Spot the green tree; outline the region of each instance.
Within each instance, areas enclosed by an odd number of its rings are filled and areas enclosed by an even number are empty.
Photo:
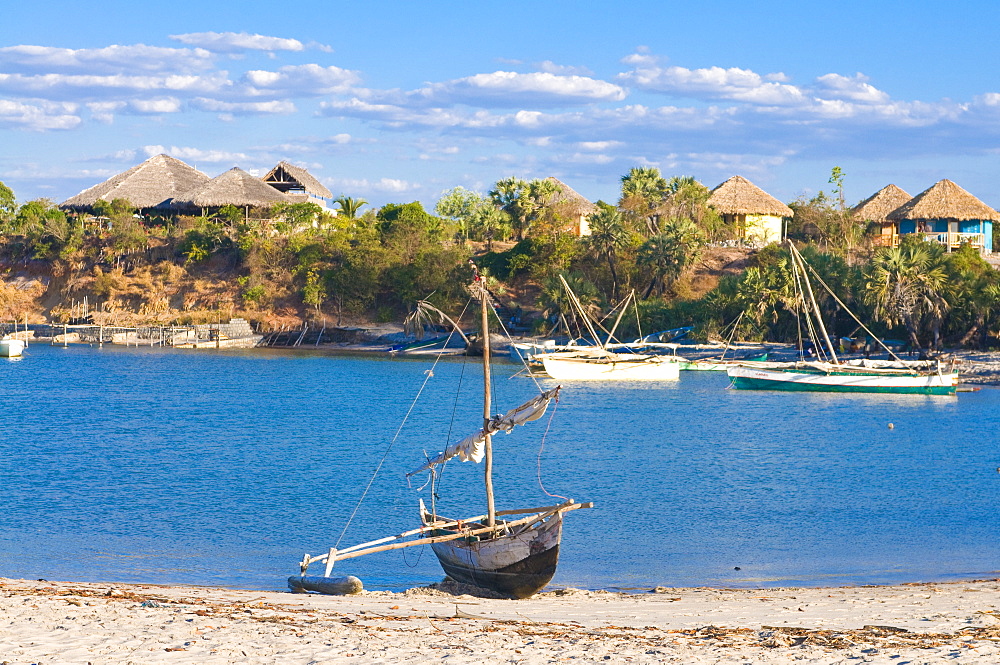
[[[947,276],[940,248],[924,241],[920,238],[907,238],[896,248],[883,247],[877,250],[865,273],[865,301],[872,306],[876,319],[890,326],[903,324],[913,348],[922,348],[920,339],[925,319],[930,327],[934,346],[938,345],[941,323],[948,309],[948,304],[944,294],[947,284]]]
[[[495,204],[509,216],[519,241],[524,238],[530,212],[530,202],[528,194],[528,182],[515,177],[509,177],[497,181],[488,194]]]
[[[483,197],[476,193],[459,186],[444,192],[435,205],[435,213],[439,216],[454,220],[458,225],[459,233],[468,240],[472,222],[483,202]]]
[[[16,203],[13,191],[2,182],[0,182],[0,229],[13,220],[17,209]]]
[[[542,284],[542,289],[538,298],[538,304],[542,311],[543,318],[550,325],[549,335],[554,330],[561,328],[572,337],[585,337],[589,336],[587,323],[585,317],[594,321],[598,320],[601,309],[598,289],[580,273],[571,273],[563,276],[582,307],[583,313],[575,306],[558,276],[552,276],[545,279]]]
[[[638,264],[645,269],[650,276],[649,284],[642,298],[647,299],[655,292],[662,296],[682,273],[699,259],[705,243],[703,236],[699,230],[689,219],[673,219],[663,224],[661,232],[645,241],[638,249]]]
[[[586,243],[597,253],[605,257],[612,280],[611,299],[617,302],[618,294],[618,276],[616,268],[616,253],[630,244],[630,234],[619,210],[613,207],[607,206],[588,216],[591,235],[586,238]]]
[[[344,216],[348,219],[353,220],[357,218],[357,213],[361,207],[369,203],[363,199],[356,199],[342,195],[334,199],[334,203],[338,204],[340,214]]]
[[[625,175],[621,177],[621,195],[618,206],[637,222],[641,221],[645,228],[648,236],[655,235],[659,230],[655,212],[667,194],[668,190],[668,184],[656,167],[634,167]]]

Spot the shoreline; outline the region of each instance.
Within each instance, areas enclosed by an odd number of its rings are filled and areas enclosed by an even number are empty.
[[[574,662],[744,663],[943,662],[1000,662],[1000,579],[877,586],[754,589],[658,587],[651,592],[637,594],[569,589],[545,591],[525,600],[490,599],[460,593],[461,589],[441,590],[434,585],[400,592],[369,591],[355,596],[325,596],[206,587],[0,579],[0,655],[8,665],[35,663],[235,663],[426,662],[430,660],[463,663],[494,662],[535,664],[570,659]]]

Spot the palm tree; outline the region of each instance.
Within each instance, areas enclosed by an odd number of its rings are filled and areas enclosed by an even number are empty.
[[[940,251],[936,251],[919,238],[917,242],[905,242],[894,248],[879,248],[865,274],[865,301],[873,307],[875,317],[889,326],[904,325],[913,348],[920,348],[921,321],[926,317],[932,330],[934,346],[938,345],[941,323],[950,306],[944,296],[947,285],[947,275],[940,257]]]
[[[621,195],[619,206],[629,211],[638,218],[643,218],[650,236],[658,233],[658,226],[655,217],[652,213],[667,194],[668,183],[662,176],[658,168],[652,167],[634,167],[625,175],[621,177]]]
[[[612,279],[611,300],[617,301],[618,277],[615,264],[616,252],[629,245],[630,235],[619,210],[608,206],[603,208],[587,217],[591,233],[586,240],[587,244],[594,249],[597,253],[605,256]]]
[[[527,198],[528,183],[516,177],[507,177],[496,182],[493,189],[488,192],[488,196],[492,199],[496,206],[508,214],[517,233],[518,240],[522,240],[526,229],[529,204]]]
[[[583,336],[587,331],[587,326],[562,284],[558,276],[545,279],[538,301],[543,317],[553,324],[553,330],[561,324],[571,336]],[[565,276],[566,281],[576,297],[587,316],[596,321],[601,311],[598,290],[580,274],[574,273]]]
[[[642,298],[647,299],[656,290],[659,295],[663,295],[672,283],[690,266],[700,258],[704,242],[702,235],[692,221],[684,219],[673,219],[665,223],[661,232],[653,236],[640,246],[638,252],[638,263],[652,272],[650,282]]]
[[[486,240],[486,251],[492,251],[492,243],[496,238],[505,239],[510,231],[510,218],[508,214],[488,201],[484,201],[474,209],[470,217],[470,228],[480,237]]]
[[[340,212],[343,215],[348,219],[352,220],[356,218],[357,213],[361,206],[367,205],[369,203],[363,199],[354,199],[354,198],[341,195],[334,200],[334,203],[338,204]]]

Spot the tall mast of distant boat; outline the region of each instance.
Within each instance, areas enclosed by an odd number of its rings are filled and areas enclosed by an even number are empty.
[[[475,274],[474,285],[478,291],[477,295],[480,301],[480,337],[483,349],[483,380],[484,396],[483,423],[485,456],[484,461],[484,474],[487,505],[487,526],[491,528],[495,527],[496,521],[496,514],[492,475],[493,460],[492,439],[489,428],[491,417],[491,386],[490,347],[488,319],[488,307],[489,297],[484,280],[473,263]]]

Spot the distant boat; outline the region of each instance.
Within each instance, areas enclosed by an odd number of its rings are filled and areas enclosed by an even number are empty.
[[[486,344],[483,348],[483,425],[478,431],[451,445],[407,476],[427,471],[436,474],[435,466],[455,457],[466,461],[483,462],[487,513],[459,520],[444,518],[420,502],[421,526],[403,533],[314,557],[306,555],[300,565],[301,575],[290,577],[287,584],[294,590],[333,593],[355,593],[361,590],[361,582],[353,577],[330,577],[335,562],[367,554],[429,543],[446,574],[456,581],[485,588],[512,598],[525,598],[537,592],[551,580],[556,570],[565,512],[592,507],[590,503],[578,504],[571,500],[552,506],[517,510],[496,510],[493,488],[493,434],[502,431],[510,433],[515,427],[542,418],[550,402],[558,398],[562,386],[549,389],[501,415],[492,414],[491,365],[491,348]],[[487,335],[490,296],[477,271],[471,292],[480,300],[480,335]],[[324,576],[306,576],[309,564],[325,561],[326,569]],[[416,535],[416,540],[403,540]]]
[[[25,347],[25,343],[22,339],[13,338],[9,336],[5,336],[0,341],[0,357],[6,357],[10,358],[22,356],[23,351]]]
[[[918,394],[949,395],[956,393],[959,375],[957,371],[946,368],[939,360],[919,367],[908,364],[886,349],[895,360],[887,366],[843,363],[838,359],[835,346],[827,330],[813,292],[806,264],[794,245],[788,242],[800,305],[807,316],[813,316],[809,329],[817,331],[813,347],[825,358],[781,364],[776,367],[771,362],[764,366],[752,366],[748,364],[734,364],[726,369],[734,388],[794,391],[912,393]],[[832,296],[836,298],[823,281],[819,280]],[[838,299],[838,303],[850,313],[849,309]],[[869,336],[876,338],[866,327]]]
[[[594,380],[647,380],[658,381],[678,379],[681,363],[678,359],[670,356],[636,353],[618,353],[599,348],[571,352],[544,354],[534,357],[540,360],[546,374],[552,378],[561,381]]]
[[[728,359],[715,357],[703,358],[692,360],[686,360],[681,363],[680,370],[697,371],[726,371],[731,365],[738,364],[749,364],[767,362],[769,354],[765,353],[739,358],[730,358]]]
[[[545,373],[552,378],[561,381],[593,380],[597,381],[616,380],[650,380],[654,381],[677,380],[679,376],[681,358],[644,352],[640,345],[636,350],[627,344],[602,343],[595,347],[582,347],[578,350],[535,355],[534,359],[541,362]],[[577,311],[588,327],[593,338],[599,339],[586,312],[564,278],[560,275],[563,287]],[[646,346],[655,346],[676,350],[677,344],[655,342],[644,342]],[[608,337],[610,341],[619,322],[617,322]]]

